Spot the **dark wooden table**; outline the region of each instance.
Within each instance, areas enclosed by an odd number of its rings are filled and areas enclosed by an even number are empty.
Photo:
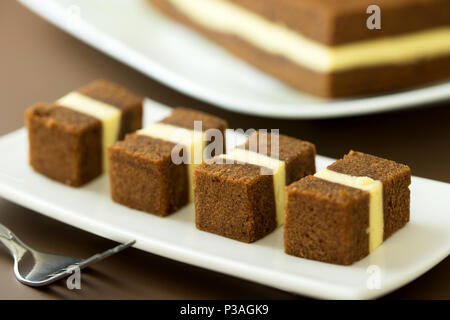
[[[450,182],[450,102],[443,103],[425,108],[353,118],[314,121],[272,120],[228,112],[178,93],[100,53],[59,30],[28,11],[16,1],[0,1],[0,136],[23,126],[23,113],[28,106],[38,101],[53,101],[62,94],[95,78],[107,78],[126,85],[137,92],[171,106],[183,105],[216,114],[229,120],[230,126],[236,128],[280,128],[282,133],[302,138],[316,143],[320,154],[337,158],[347,152],[349,148],[375,154],[409,164],[415,175]],[[267,287],[176,262],[134,249],[129,250],[96,265],[90,270],[83,272],[82,290],[69,291],[62,282],[41,290],[23,286],[16,281],[12,273],[12,262],[5,249],[0,248],[0,299],[53,299],[57,298],[96,299],[297,299],[301,297]],[[42,250],[69,254],[84,257],[113,246],[112,242],[50,219],[0,198],[0,222],[10,227],[25,241]],[[389,299],[450,299],[450,257],[431,270],[410,284],[385,297]]]

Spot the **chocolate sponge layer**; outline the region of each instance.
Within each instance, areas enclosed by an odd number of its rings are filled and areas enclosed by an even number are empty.
[[[108,148],[110,171],[110,180],[111,196],[114,201],[132,208],[161,216],[165,216],[177,210],[188,203],[188,181],[187,164],[175,165],[171,159],[171,152],[175,144],[162,140],[138,134],[130,134],[125,139]]]
[[[33,169],[50,178],[75,187],[79,186],[93,179],[102,173],[102,126],[100,121],[92,117],[54,104],[38,103],[27,110],[25,115],[29,141],[29,162]]]
[[[195,121],[201,121],[203,131],[210,129],[219,129],[223,134],[227,127],[227,123],[225,120],[215,116],[195,110],[190,109],[182,107],[178,107],[173,109],[172,113],[168,116],[159,122],[185,128],[190,130],[194,130]]]
[[[369,251],[369,238],[366,231],[369,226],[369,193],[361,190],[323,180],[311,175],[292,184],[287,188],[286,217],[284,233],[285,252],[291,255],[330,263],[348,265],[368,255]]]
[[[276,228],[275,201],[273,189],[273,180],[271,175],[260,175],[261,167],[249,164],[203,164],[194,170],[196,225],[198,229],[210,232],[248,243],[258,240],[272,231]]]

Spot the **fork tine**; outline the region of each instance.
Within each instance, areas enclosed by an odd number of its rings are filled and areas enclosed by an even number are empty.
[[[137,241],[133,240],[129,242],[124,244],[121,244],[102,253],[98,254],[95,255],[76,264],[74,264],[80,268],[80,269],[85,268],[95,263],[105,259],[126,249],[130,247],[136,243],[136,242]]]

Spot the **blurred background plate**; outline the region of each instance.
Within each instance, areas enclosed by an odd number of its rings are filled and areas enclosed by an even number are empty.
[[[443,100],[450,99],[450,82],[443,83],[418,89],[378,96],[351,99],[323,100],[302,94],[233,57],[217,46],[193,32],[169,20],[152,8],[146,0],[18,0],[23,4],[52,23],[81,40],[126,64],[163,83],[186,94],[232,111],[267,117],[301,119],[330,118],[366,114],[420,106]]]

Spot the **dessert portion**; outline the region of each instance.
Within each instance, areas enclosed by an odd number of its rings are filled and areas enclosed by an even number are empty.
[[[308,142],[281,135],[255,132],[244,145],[238,147],[229,153],[218,156],[194,169],[194,185],[195,195],[196,225],[198,229],[248,243],[253,242],[265,236],[284,223],[284,206],[285,194],[284,189],[286,185],[305,176],[315,173],[315,146]]]
[[[380,246],[382,242],[402,227],[409,221],[410,211],[410,192],[411,172],[409,167],[395,162],[359,152],[351,151],[347,156],[331,165],[327,169],[293,183],[287,188],[286,207],[286,220],[284,232],[285,250],[288,254],[314,260],[343,265],[349,265],[363,258]]]
[[[125,139],[109,147],[109,156],[111,195],[114,201],[131,208],[151,213],[160,216],[166,216],[176,211],[193,200],[192,173],[194,167],[202,163],[205,149],[211,139],[210,133],[219,133],[224,140],[227,122],[222,119],[200,112],[184,108],[176,108],[169,116],[162,120],[132,134],[127,135]],[[219,154],[225,150],[225,139],[215,151]]]
[[[192,28],[221,45],[229,52],[294,87],[311,94],[324,97],[339,97],[370,94],[422,85],[450,78],[450,2],[446,0],[357,0],[345,1],[323,0],[269,0],[265,1],[237,0],[148,0],[155,6],[172,18]],[[366,22],[370,17],[366,10],[373,5],[379,5],[381,29],[368,29]]]
[[[34,170],[50,178],[74,187],[80,186],[94,179],[107,170],[107,147],[126,134],[142,127],[142,98],[135,95],[124,88],[105,80],[97,80],[79,89],[69,93],[54,103],[39,103],[27,109],[25,117],[29,140],[29,162]]]

